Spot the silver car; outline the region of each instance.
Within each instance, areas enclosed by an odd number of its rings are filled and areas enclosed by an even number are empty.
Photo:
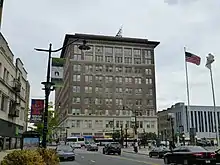
[[[96,143],[92,142],[88,144],[87,147],[87,151],[98,151],[98,147]]]
[[[74,149],[68,145],[59,145],[58,147],[57,145],[56,151],[59,157],[60,161],[63,160],[70,160],[74,161],[75,160],[75,156]]]

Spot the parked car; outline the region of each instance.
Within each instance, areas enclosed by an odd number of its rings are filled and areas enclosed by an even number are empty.
[[[68,145],[58,145],[56,149],[56,151],[58,155],[60,160],[70,160],[74,161],[75,160],[75,156],[74,149]]]
[[[118,153],[116,154],[121,155],[121,145],[119,143],[115,142],[111,142],[111,143],[106,144],[103,149],[103,154],[109,154],[114,153],[112,154]]]
[[[98,151],[98,147],[96,143],[94,142],[90,142],[87,146],[87,151]]]
[[[157,147],[155,148],[149,152],[149,157],[154,157],[163,158],[164,157],[164,153],[165,154],[171,151],[167,148],[165,147]]]
[[[200,146],[180,146],[169,152],[164,155],[164,163],[167,164],[178,164],[191,165],[193,164],[198,165],[203,164],[212,165],[216,164],[216,156],[215,152],[209,151],[204,148]]]

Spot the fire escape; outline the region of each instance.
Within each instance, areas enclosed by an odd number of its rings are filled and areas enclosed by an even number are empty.
[[[21,86],[20,77],[15,79],[14,79],[12,88],[13,88],[14,93],[15,95],[15,99],[10,101],[9,110],[9,114],[7,115],[13,118],[16,117],[19,117],[19,111],[18,107],[20,106],[20,101],[18,101],[19,99],[18,100],[21,90]]]

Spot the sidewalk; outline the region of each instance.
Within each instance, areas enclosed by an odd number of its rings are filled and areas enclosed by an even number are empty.
[[[138,153],[137,154],[141,155],[149,155],[149,151],[148,148],[143,148],[143,147],[140,149],[138,149]],[[135,149],[131,148],[123,148],[122,151],[126,153],[129,153],[136,154],[134,151],[133,150]]]
[[[20,150],[18,149],[14,149],[10,150],[6,150],[0,151],[0,163],[6,155],[14,151],[15,150]]]

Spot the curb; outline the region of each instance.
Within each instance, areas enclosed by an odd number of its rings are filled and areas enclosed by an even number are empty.
[[[137,152],[139,153],[135,153],[132,151],[124,151],[122,152],[128,153],[141,155],[147,155],[148,157],[149,153],[141,153]]]

